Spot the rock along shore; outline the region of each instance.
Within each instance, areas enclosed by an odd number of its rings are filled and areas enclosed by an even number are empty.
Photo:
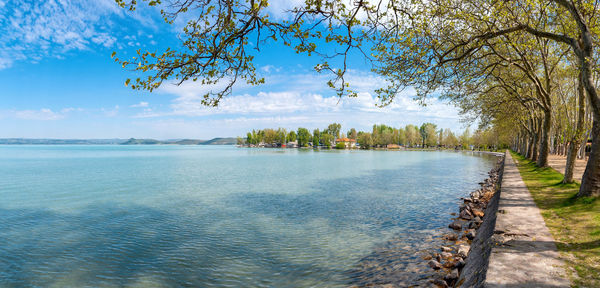
[[[428,257],[428,266],[437,271],[431,282],[434,287],[477,287],[482,286],[485,279],[491,249],[498,206],[500,185],[505,162],[504,154],[492,153],[499,158],[494,168],[488,172],[489,177],[484,182],[480,183],[481,188],[474,191],[466,198],[462,198],[463,202],[460,206],[458,215],[448,227],[453,231],[444,235],[445,244],[439,251]]]

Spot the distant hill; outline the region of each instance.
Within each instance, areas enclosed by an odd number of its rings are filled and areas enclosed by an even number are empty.
[[[233,145],[237,144],[237,138],[229,137],[227,138],[215,138],[201,143],[201,145]]]
[[[122,143],[119,144],[124,145],[151,145],[164,144],[168,144],[161,141],[152,139],[140,139],[130,138],[130,139]]]
[[[237,138],[228,137],[230,138],[216,138],[209,140],[187,139],[168,140],[164,141],[152,139],[138,139],[134,138],[126,139],[39,139],[17,138],[8,138],[0,139],[0,145],[233,145],[237,144]]]
[[[180,145],[199,145],[207,141],[205,140],[187,139],[181,139],[183,140],[173,141],[169,143]]]
[[[178,140],[161,141],[152,139],[138,139],[132,138],[120,144],[124,145],[154,145],[158,144],[167,145],[233,145],[237,144],[237,138],[228,137],[230,138],[216,138],[209,140],[186,139]]]
[[[121,139],[38,139],[16,138],[5,138],[0,140],[0,144],[5,145],[98,145],[117,144],[121,144],[127,140]]]

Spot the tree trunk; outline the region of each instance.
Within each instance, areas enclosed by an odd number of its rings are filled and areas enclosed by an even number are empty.
[[[578,158],[581,159],[585,159],[585,150],[588,138],[589,138],[589,132],[588,134],[587,131],[584,134],[584,136],[581,143],[580,143]]]
[[[532,154],[530,156],[531,160],[535,162],[537,161],[539,152],[538,151],[541,133],[541,121],[536,121],[538,122],[537,127],[537,131],[534,133],[533,146]]]
[[[572,183],[573,181],[573,175],[575,163],[576,158],[577,154],[578,143],[575,143],[575,141],[573,141],[569,144],[568,148],[566,164],[563,181],[563,183]]]
[[[577,197],[588,196],[600,196],[600,141],[599,137],[600,133],[600,120],[598,116],[594,115],[592,130],[592,141],[591,150],[581,184]]]
[[[578,151],[579,145],[582,141],[583,136],[584,132],[585,110],[585,94],[584,89],[583,82],[580,74],[578,84],[578,110],[576,126],[575,133],[569,145],[569,149],[568,153],[567,158],[564,176],[563,183],[569,183],[573,182],[573,174]]]
[[[549,134],[551,126],[551,111],[544,111],[544,120],[541,132],[540,147],[539,156],[537,160],[537,165],[540,167],[544,167],[548,166],[549,143]]]
[[[532,144],[532,152],[530,156],[530,159],[535,162],[537,161],[538,155],[538,143],[539,143],[538,139],[538,135],[537,134],[534,136],[534,140]]]
[[[520,138],[520,140],[518,144],[520,146],[518,147],[520,155],[525,155],[526,153],[526,135],[527,134],[523,133]]]
[[[536,153],[536,148],[535,150],[536,144],[536,134],[534,133],[530,138],[529,140],[528,149],[526,157],[529,159],[533,159],[534,157],[534,150]]]
[[[599,137],[600,133],[600,100],[592,80],[592,72],[590,60],[593,53],[593,41],[588,28],[584,25],[580,25],[582,30],[581,38],[582,48],[579,54],[581,79],[591,105],[593,114],[592,141],[591,151],[582,180],[582,182],[577,197],[590,196],[600,196],[600,141]]]

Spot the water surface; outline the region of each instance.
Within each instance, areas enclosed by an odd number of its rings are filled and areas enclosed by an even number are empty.
[[[495,162],[492,156],[466,153],[402,151],[326,151],[236,148],[228,146],[0,146],[0,287],[38,286],[151,287],[175,286],[216,287],[330,287],[390,283],[414,283],[428,273],[419,262],[419,251],[440,244],[439,236],[450,221],[450,213],[457,210],[458,198],[477,188]]]

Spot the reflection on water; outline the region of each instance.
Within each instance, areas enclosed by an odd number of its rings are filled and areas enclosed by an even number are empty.
[[[324,152],[191,146],[0,146],[0,249],[0,286],[102,286],[303,287],[312,286],[327,287],[417,282],[428,274],[418,252],[440,244],[439,235],[456,208],[457,199],[476,187],[494,163],[493,157],[444,152],[328,151]]]

